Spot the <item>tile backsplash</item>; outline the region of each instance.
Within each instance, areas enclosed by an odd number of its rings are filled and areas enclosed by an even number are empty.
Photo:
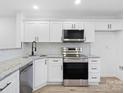
[[[61,54],[61,48],[64,47],[82,47],[83,49],[82,53],[86,55],[89,55],[90,53],[90,43],[37,43],[37,54],[40,54],[38,55],[43,54]],[[31,45],[32,47],[31,43],[23,43],[23,46],[24,54],[29,55],[31,54]]]

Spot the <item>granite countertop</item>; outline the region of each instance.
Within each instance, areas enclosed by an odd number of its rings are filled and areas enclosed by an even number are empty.
[[[5,62],[0,62],[0,80],[4,79],[3,78],[17,70],[18,70],[22,67],[33,61],[33,60],[45,58],[61,58],[64,56],[60,55],[48,55],[44,56],[40,55],[41,56],[32,56],[28,57],[30,56],[25,56],[12,59],[4,61]],[[86,57],[90,58],[100,58],[100,57],[92,55]]]
[[[0,62],[0,80],[1,80],[9,74],[12,73],[22,67],[31,62],[32,62],[32,59],[30,58],[25,58],[19,57],[21,58],[17,58],[4,61],[5,62]]]
[[[45,57],[49,58],[63,58],[63,55],[57,54],[50,54]]]
[[[4,79],[3,78],[17,70],[18,70],[22,67],[33,61],[33,60],[45,58],[62,58],[62,55],[48,55],[44,56],[40,55],[42,56],[25,56],[12,59],[1,62],[0,63],[0,80]]]

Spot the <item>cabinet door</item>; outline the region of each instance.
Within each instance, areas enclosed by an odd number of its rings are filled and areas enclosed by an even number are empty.
[[[77,29],[84,29],[84,24],[80,22],[78,23],[74,23],[74,28]]]
[[[95,29],[97,32],[104,31],[108,31],[110,27],[109,26],[108,22],[96,22],[95,24],[94,22],[95,28]]]
[[[121,22],[113,22],[111,23],[110,24],[110,31],[119,31],[123,29],[123,27]]]
[[[37,26],[38,25],[32,22],[25,22],[24,27],[24,42],[30,42],[35,41],[36,37],[36,31],[38,30]]]
[[[94,23],[95,25],[95,30],[99,32],[102,31],[107,31],[105,32],[114,31],[119,31],[123,29],[122,22],[118,21],[115,21],[111,22],[98,22]]]
[[[84,27],[83,28],[83,23],[79,22],[67,22],[69,23],[64,23],[63,25],[63,29],[83,29]]]
[[[61,57],[60,59],[54,58],[49,58],[48,65],[48,82],[51,82],[55,83],[59,82],[63,82],[63,68],[62,70],[63,66],[63,63]]]
[[[34,68],[33,73],[34,80],[32,81],[34,81],[33,86],[33,90],[35,90],[45,85],[46,85],[47,81],[47,66],[45,60],[46,59],[38,59],[40,60],[35,60],[34,63],[33,67],[34,65],[33,70]]]
[[[49,23],[47,22],[42,22],[32,21],[34,22],[30,21],[32,22],[26,22],[24,28],[25,29],[24,34],[25,38],[24,36],[24,42],[30,42],[34,41],[41,42],[49,42]]]
[[[63,29],[74,29],[74,27],[73,23],[69,22],[65,23],[63,23]]]
[[[40,22],[36,24],[37,26],[37,31],[35,30],[37,33],[36,38],[37,36],[38,42],[49,42],[49,22]]]
[[[62,42],[62,23],[60,22],[51,22],[50,25],[50,42]]]
[[[95,29],[93,24],[91,23],[85,23],[84,26],[85,39],[85,42],[94,42],[95,40]]]
[[[15,25],[16,27],[16,22],[15,18],[7,17],[3,18],[5,17],[1,18],[0,19],[0,49],[15,48],[16,48],[16,28]]]
[[[9,76],[4,79],[5,80],[0,81],[0,89],[4,89],[2,90],[0,90],[0,93],[19,93],[19,71],[16,71],[16,72]]]

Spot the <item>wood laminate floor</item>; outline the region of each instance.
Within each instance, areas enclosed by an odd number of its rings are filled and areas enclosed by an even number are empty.
[[[80,87],[66,87],[59,85],[58,86],[56,85],[57,86],[52,85],[48,85],[32,93],[123,93],[123,82],[115,77],[104,77],[106,78],[101,78],[101,81],[99,85],[97,86]]]

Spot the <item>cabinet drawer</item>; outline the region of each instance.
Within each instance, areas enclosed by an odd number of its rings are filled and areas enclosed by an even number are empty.
[[[62,63],[62,58],[49,58],[49,62],[56,63]]]
[[[100,72],[100,65],[98,64],[89,64],[89,67],[88,68],[90,72]]]
[[[99,72],[95,73],[89,72],[89,77],[88,81],[91,82],[100,82],[100,73]]]
[[[8,93],[19,93],[19,71],[17,71],[8,76],[4,79],[0,81],[0,93],[5,93],[3,92]]]
[[[100,63],[100,58],[91,58],[87,60],[90,62],[88,63]]]

